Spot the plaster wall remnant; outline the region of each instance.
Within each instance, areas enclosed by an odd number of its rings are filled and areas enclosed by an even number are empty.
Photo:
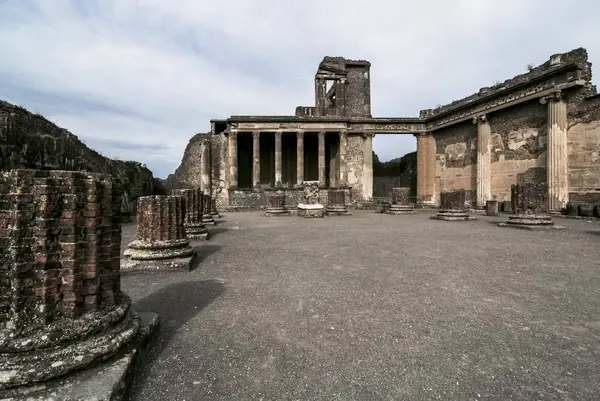
[[[303,182],[317,181],[322,190],[347,187],[348,206],[357,206],[371,200],[375,183],[373,175],[372,135],[409,134],[417,136],[416,181],[406,186],[416,188],[417,202],[420,206],[439,205],[441,192],[463,189],[468,205],[484,207],[487,200],[505,201],[510,199],[510,186],[519,183],[549,181],[549,201],[559,210],[572,196],[600,197],[600,174],[595,174],[600,156],[598,136],[600,98],[591,82],[591,68],[585,48],[559,54],[527,72],[492,87],[483,87],[473,95],[433,109],[422,110],[417,117],[372,117],[370,110],[370,63],[337,57],[324,57],[315,75],[315,106],[298,106],[293,116],[231,116],[227,119],[211,121],[211,184],[219,183],[220,193],[213,192],[218,204],[225,209],[244,210],[264,207],[267,198],[263,191],[278,189],[284,191],[289,204],[301,202]],[[541,103],[539,99],[550,99],[559,90],[562,101]]]
[[[76,383],[80,389],[92,386],[85,372],[101,364],[107,369],[112,362],[103,362],[123,351],[128,361],[118,360],[129,371],[137,361],[127,349],[139,354],[139,341],[145,336],[140,330],[140,316],[131,309],[131,301],[121,290],[120,262],[121,238],[120,211],[120,183],[110,175],[69,171],[18,169],[0,173],[0,398],[7,399],[53,399],[59,391],[67,400],[73,394],[63,388],[67,382]],[[98,375],[106,386],[127,386],[121,379],[108,378],[100,369]],[[97,394],[104,389],[95,387]]]

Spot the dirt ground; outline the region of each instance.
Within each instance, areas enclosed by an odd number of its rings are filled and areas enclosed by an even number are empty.
[[[157,312],[161,318],[161,333],[149,361],[132,385],[131,400],[584,400],[598,399],[600,384],[600,223],[555,218],[557,224],[567,226],[567,230],[534,232],[495,226],[507,217],[484,217],[472,222],[449,222],[430,220],[427,210],[411,216],[393,216],[353,210],[351,216],[305,219],[295,216],[265,218],[260,212],[230,213],[211,232],[211,240],[196,243],[201,262],[193,271],[129,273],[123,276],[122,285],[137,310]],[[124,225],[124,247],[133,238],[135,224]]]

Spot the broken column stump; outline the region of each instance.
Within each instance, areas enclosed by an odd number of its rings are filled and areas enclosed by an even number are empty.
[[[202,208],[203,196],[202,190],[195,188],[197,189],[177,189],[172,191],[172,195],[181,196],[185,199],[185,211],[184,226],[187,237],[191,239],[208,239],[209,234],[205,225],[202,221],[203,207]]]
[[[495,200],[490,200],[486,201],[486,215],[491,216],[497,216],[499,213],[499,202]]]
[[[120,187],[111,175],[68,171],[13,170],[0,174],[0,399],[70,400],[101,399],[120,399],[131,380],[132,371],[140,364],[150,337],[157,333],[158,317],[153,313],[138,314],[131,309],[131,300],[120,289],[121,215]]]
[[[392,191],[392,201],[389,207],[386,211],[387,214],[396,215],[414,214],[413,208],[410,202],[410,188],[406,187],[393,187],[391,193]]]
[[[469,215],[465,206],[466,195],[465,190],[461,189],[462,190],[446,191],[440,193],[441,207],[436,215],[431,217],[434,219],[449,221],[463,221],[476,220],[476,218]]]
[[[211,215],[213,216],[213,220],[215,218],[221,218],[222,216],[219,212],[217,208],[216,202],[216,198],[211,196]]]
[[[511,213],[513,212],[512,203],[511,201],[503,201],[502,204],[502,211],[505,213]]]
[[[209,194],[204,193],[202,199],[203,197],[202,205],[203,209],[202,216],[202,222],[206,225],[214,226],[216,225],[216,221],[214,219],[212,209],[212,198],[210,194]]]
[[[267,193],[268,206],[264,216],[270,217],[275,216],[286,216],[291,213],[286,209],[285,204],[285,197],[286,199],[285,193],[281,191],[271,192]]]
[[[158,196],[147,196],[138,198],[137,209],[137,239],[128,244],[128,248],[124,253],[124,258],[121,265],[123,271],[139,270],[180,269],[190,270],[195,254],[194,250],[190,245],[190,240],[185,233],[184,220],[186,204],[184,197],[160,195]]]
[[[320,202],[320,192],[319,183],[314,181],[305,181],[304,184],[303,202],[298,204],[298,216],[306,218],[323,218],[325,215],[325,210],[324,206]]]
[[[511,200],[513,208],[513,213],[505,223],[498,223],[502,227],[510,227],[526,229],[563,229],[566,227],[555,225],[551,217],[548,213],[548,183],[527,183],[525,184],[515,184],[511,185]]]
[[[327,191],[327,202],[326,213],[329,215],[336,215],[340,216],[345,215],[349,215],[346,205],[346,191],[342,189],[332,189]]]

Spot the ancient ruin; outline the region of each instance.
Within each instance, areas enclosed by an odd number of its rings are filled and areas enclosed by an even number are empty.
[[[462,189],[461,190],[445,191],[441,193],[441,204],[440,208],[435,216],[432,216],[433,219],[448,221],[463,221],[476,220],[476,218],[469,215],[466,205],[466,191]]]
[[[205,225],[202,221],[203,211],[203,195],[201,189],[195,188],[197,189],[177,189],[172,191],[172,195],[184,197],[185,201],[185,209],[184,226],[187,237],[191,239],[208,239],[209,233]]]
[[[212,198],[210,194],[204,193],[203,195],[202,208],[203,212],[202,213],[202,220],[203,224],[208,225],[214,226],[217,224],[214,218],[215,214],[213,212],[212,207],[213,203]]]
[[[289,210],[286,209],[285,202],[285,194],[281,191],[272,191],[267,194],[268,200],[268,206],[264,216],[270,217],[275,216],[286,216],[290,214]]]
[[[7,399],[78,399],[83,394],[92,392],[103,399],[114,399],[126,388],[130,370],[139,360],[139,348],[157,324],[156,316],[145,314],[142,320],[131,308],[131,301],[120,289],[120,252],[121,248],[120,197],[121,189],[110,175],[63,171],[13,170],[0,175],[0,398]],[[119,372],[118,379],[106,373],[108,367]]]
[[[392,215],[401,215],[412,214],[414,213],[413,208],[410,202],[410,188],[404,187],[397,187],[392,189],[392,199],[391,203],[385,212]]]
[[[346,190],[342,189],[331,189],[327,191],[327,204],[326,211],[327,215],[336,215],[340,216],[349,214],[346,204]]]
[[[490,200],[486,201],[486,215],[491,216],[497,216],[499,213],[499,202],[495,200]]]
[[[595,161],[600,151],[600,97],[591,81],[591,68],[585,49],[579,48],[566,53],[552,55],[548,61],[513,78],[482,89],[477,93],[447,105],[421,111],[418,117],[379,118],[371,116],[370,63],[337,57],[325,57],[319,65],[315,78],[315,106],[299,106],[293,116],[236,116],[212,120],[210,132],[194,137],[194,148],[190,145],[175,178],[182,182],[202,181],[201,177],[210,177],[209,188],[220,188],[215,200],[222,210],[247,210],[264,208],[267,197],[255,195],[273,189],[285,191],[289,208],[301,203],[304,183],[315,181],[321,190],[347,189],[346,203],[351,207],[370,201],[373,195],[373,163],[372,142],[375,135],[415,135],[417,144],[416,167],[416,204],[420,207],[440,206],[441,192],[464,189],[467,203],[473,207],[483,209],[489,199],[499,201],[501,211],[507,212],[504,201],[510,201],[510,187],[514,184],[548,182],[548,201],[551,212],[563,210],[570,199],[590,203],[599,201],[600,169]],[[192,168],[191,160],[199,160],[197,171]]]
[[[514,214],[510,215],[508,221],[498,224],[502,227],[509,227],[529,229],[551,228],[558,229],[563,229],[566,227],[555,225],[549,212],[548,194],[547,183],[540,183],[538,184],[528,183],[526,184],[520,184],[512,185],[511,190],[511,195],[512,209]]]
[[[297,215],[301,217],[308,218],[321,218],[325,216],[325,209],[321,201],[321,196],[318,183],[314,182],[307,182],[304,186],[303,198],[303,202],[298,204],[297,209]]]
[[[128,244],[128,248],[125,252],[121,267],[123,271],[145,270],[180,269],[190,270],[192,265],[195,254],[194,248],[190,246],[190,240],[187,236],[184,221],[186,210],[186,199],[181,196],[148,196],[138,198],[137,217],[137,239]]]

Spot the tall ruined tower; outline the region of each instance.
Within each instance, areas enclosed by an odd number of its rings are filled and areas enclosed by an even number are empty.
[[[332,57],[326,56],[319,65],[315,78],[315,107],[297,107],[296,116],[313,116],[317,117],[326,116],[349,117],[371,117],[370,82],[370,62],[362,60],[351,60],[340,57]]]

